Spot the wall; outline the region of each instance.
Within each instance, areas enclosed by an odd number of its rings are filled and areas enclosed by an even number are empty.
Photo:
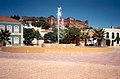
[[[89,47],[85,48],[87,47],[77,47],[69,48],[71,47],[65,48],[56,48],[50,47],[52,48],[48,47],[34,47],[36,46],[32,47],[33,46],[18,47],[17,46],[15,47],[11,46],[13,47],[2,47],[2,51],[14,53],[90,53],[103,52],[103,53],[108,52],[113,50],[113,48],[108,48],[104,47],[106,48],[100,47],[101,48],[97,47],[92,47],[94,48],[91,47],[87,48]]]
[[[105,32],[106,33],[108,32],[109,34],[109,38],[106,38],[106,34],[105,33],[105,39],[110,39],[110,46],[112,46],[112,40],[115,40],[117,36],[117,33],[119,33],[119,38],[120,36],[120,29],[108,28],[104,28]],[[117,42],[117,41],[114,41],[114,46],[119,46],[120,44],[120,40],[118,45]],[[114,33],[114,38],[112,38],[112,33]]]

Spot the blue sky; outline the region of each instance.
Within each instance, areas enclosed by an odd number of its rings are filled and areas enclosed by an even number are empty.
[[[57,11],[57,7],[60,5],[61,7],[62,5],[63,17],[67,18],[68,17],[74,17],[79,20],[83,20],[81,21],[87,20],[89,21],[89,25],[95,27],[109,27],[114,26],[112,27],[120,26],[120,0],[0,0],[0,15],[9,16],[16,14],[16,15],[23,16],[35,16],[39,17],[42,16],[47,17],[51,15],[57,16],[56,15]]]

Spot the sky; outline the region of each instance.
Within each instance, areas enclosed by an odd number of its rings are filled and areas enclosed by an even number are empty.
[[[0,0],[0,16],[10,16],[15,14],[21,16],[32,16],[41,17],[41,16],[45,17],[49,17],[51,15],[55,15],[53,16],[57,17],[57,7],[60,6],[62,7],[62,16],[65,18],[70,17],[74,17],[75,19],[83,21],[88,20],[89,24],[89,26],[95,27],[99,27],[108,28],[112,26],[115,27],[120,26],[120,0]]]

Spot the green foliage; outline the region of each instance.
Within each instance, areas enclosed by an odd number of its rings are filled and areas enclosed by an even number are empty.
[[[32,45],[32,41],[33,41],[35,37],[37,40],[37,46],[39,44],[38,40],[44,39],[43,38],[39,32],[40,31],[36,31],[33,29],[28,29],[24,28],[24,32],[23,37],[25,40],[24,39],[24,44],[28,45]]]
[[[80,37],[84,42],[85,40],[85,47],[87,44],[87,39],[89,39],[90,38],[89,33],[83,33],[85,32],[81,33]]]
[[[32,26],[39,27],[41,27],[39,23],[40,22],[37,22],[33,21],[32,24]]]
[[[9,38],[11,34],[9,31],[10,30],[4,29],[6,30],[1,29],[0,34],[0,43],[2,43],[4,47],[5,46],[6,46],[7,41],[9,44],[11,44],[10,38]]]
[[[76,20],[78,22],[82,22],[80,20]]]
[[[35,33],[36,33],[34,29],[28,29],[24,28],[23,38],[25,39],[24,42],[26,45],[31,45],[32,41],[32,39],[33,41],[35,37]]]
[[[70,26],[68,24],[64,26],[67,28]]]
[[[37,39],[37,45],[39,45],[39,41],[38,40],[44,39],[43,38],[39,32],[40,31],[35,31],[35,38]]]
[[[76,37],[79,37],[80,35],[80,30],[78,28],[74,27],[69,27],[69,28],[62,30],[64,29],[60,29],[60,43],[68,44],[73,43],[75,43]],[[48,40],[52,43],[53,43],[57,42],[58,38],[57,35],[58,31],[57,28],[54,28],[52,32],[50,32],[47,34],[45,34],[44,39],[45,42],[49,41]]]
[[[120,41],[120,37],[117,36],[114,41]]]
[[[53,16],[55,15],[51,15],[47,18],[52,17],[56,18]]]
[[[92,29],[94,28],[90,26],[89,28],[88,26],[88,29]]]
[[[57,28],[54,28],[53,31],[48,33],[44,35],[44,39],[45,43],[49,41],[51,42],[49,43],[53,43],[57,42]]]
[[[20,16],[16,15],[12,16],[10,17],[15,19],[18,20],[20,19]]]
[[[93,36],[96,40],[97,38],[98,46],[101,46],[101,43],[104,38],[105,30],[102,28],[96,28],[98,29],[94,29],[94,33],[95,32]]]
[[[44,21],[45,20],[41,20],[37,22],[33,21],[32,24],[33,26],[38,27],[42,27],[42,29],[49,29],[51,26],[49,23]]]
[[[63,41],[62,39],[62,43],[68,44],[76,42],[75,41],[77,36],[78,38],[80,35],[80,29],[79,29],[75,27],[67,27],[69,28],[65,29],[65,35]]]
[[[43,38],[40,33],[39,31],[35,31],[35,38],[38,40],[44,39]]]

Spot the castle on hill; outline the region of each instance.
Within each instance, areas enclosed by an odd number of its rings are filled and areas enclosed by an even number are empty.
[[[76,20],[75,18],[71,17],[69,17],[66,19],[62,17],[60,21],[60,24],[61,28],[70,27],[75,26],[79,28],[88,27],[88,20],[84,21]],[[31,21],[36,21],[43,20],[49,23],[54,26],[55,26],[59,25],[57,23],[57,18],[51,15],[52,16],[47,17],[49,18],[41,17],[34,17],[22,16],[22,19],[30,24],[33,22]]]

